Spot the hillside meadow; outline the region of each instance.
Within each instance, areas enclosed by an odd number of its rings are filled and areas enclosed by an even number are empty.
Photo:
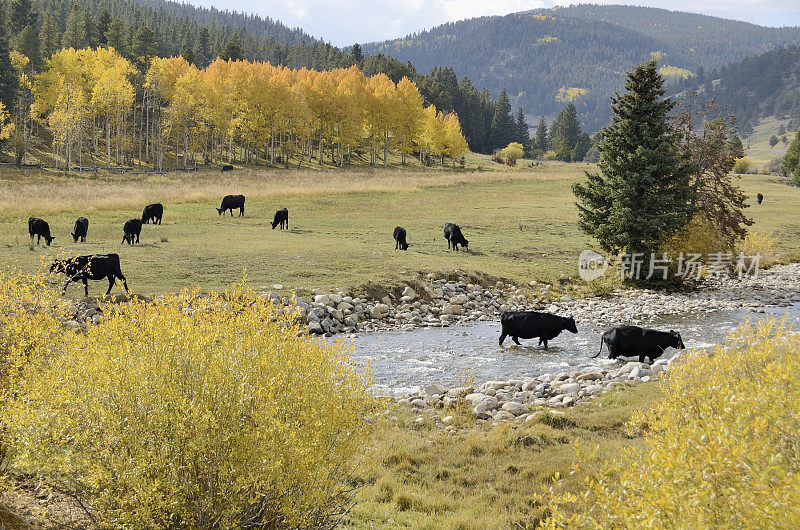
[[[577,255],[593,243],[579,231],[571,184],[581,178],[590,165],[553,163],[509,169],[490,162],[485,167],[498,170],[462,171],[410,168],[294,171],[238,168],[231,174],[208,169],[192,173],[172,172],[162,175],[61,174],[29,170],[4,169],[0,176],[0,260],[30,272],[57,256],[117,252],[133,292],[144,294],[175,291],[187,285],[219,290],[245,277],[255,287],[279,285],[300,292],[318,289],[353,291],[369,285],[394,286],[432,271],[449,272],[456,269],[487,279],[502,278],[521,283],[552,280],[563,274],[575,276]],[[800,215],[796,208],[800,191],[774,176],[745,175],[740,182],[749,196],[762,192],[766,201],[747,210],[756,222],[753,228],[773,233],[782,260],[800,256]],[[162,226],[144,225],[140,245],[121,245],[123,223],[140,215],[144,204],[161,201],[166,207]],[[48,220],[55,239],[51,247],[28,245],[27,220],[30,215]],[[448,220],[459,224],[470,243],[468,252],[449,252],[441,228]],[[244,218],[216,214],[223,195],[240,193],[247,196]],[[75,218],[86,215],[90,222],[87,243],[74,243],[70,235]],[[395,251],[391,232],[397,224],[406,227],[411,246],[407,252]],[[289,208],[289,231],[271,230],[270,222],[276,209]],[[101,294],[101,283],[90,285],[90,295]],[[69,293],[77,297],[82,293],[76,285]]]

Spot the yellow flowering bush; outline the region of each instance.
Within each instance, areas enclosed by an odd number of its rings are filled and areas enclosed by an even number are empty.
[[[32,357],[15,383],[14,397],[6,405],[2,418],[11,447],[11,467],[17,472],[32,474],[92,507],[99,526],[141,528],[310,527],[320,525],[342,510],[349,488],[345,482],[369,432],[369,413],[379,404],[368,394],[369,379],[353,366],[344,343],[326,343],[301,335],[294,315],[244,287],[236,286],[223,293],[181,292],[152,302],[136,301],[104,306],[104,322],[80,333],[65,330],[60,338],[50,337],[53,354]]]
[[[643,528],[797,528],[800,524],[800,386],[795,378],[800,366],[800,334],[793,333],[784,322],[770,321],[743,325],[729,336],[726,342],[709,352],[693,352],[670,371],[664,386],[665,398],[651,409],[639,413],[629,425],[630,429],[643,433],[643,448],[608,462],[600,473],[591,478],[583,495],[564,494],[553,506],[553,516],[541,525],[547,527]]]

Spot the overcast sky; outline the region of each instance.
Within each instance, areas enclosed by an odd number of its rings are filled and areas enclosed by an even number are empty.
[[[596,0],[589,2],[542,0],[187,0],[194,4],[254,13],[276,19],[291,27],[300,27],[310,34],[339,46],[396,38],[446,22],[487,15],[501,15],[530,9],[575,3],[619,4],[625,2]],[[680,0],[637,0],[635,4],[704,14],[746,21],[767,26],[800,26],[800,0],[722,0],[702,1]]]

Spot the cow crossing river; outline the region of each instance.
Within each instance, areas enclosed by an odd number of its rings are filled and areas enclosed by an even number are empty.
[[[594,367],[606,367],[624,363],[605,359],[607,353],[596,359],[589,358],[599,350],[601,333],[606,330],[596,324],[577,321],[578,334],[564,333],[550,343],[549,352],[536,346],[537,341],[523,341],[522,346],[498,346],[500,322],[485,321],[470,325],[458,325],[440,328],[423,328],[410,331],[394,331],[363,333],[352,337],[354,361],[360,366],[371,370],[375,389],[393,395],[409,394],[431,384],[454,386],[493,380],[532,377],[543,374],[572,370],[587,371]],[[786,307],[767,307],[747,310],[742,308],[706,313],[691,313],[654,318],[648,326],[660,329],[680,331],[687,348],[708,347],[724,340],[727,334],[743,322],[786,315],[789,322],[800,325],[800,303]],[[663,358],[669,359],[677,350],[668,349]]]

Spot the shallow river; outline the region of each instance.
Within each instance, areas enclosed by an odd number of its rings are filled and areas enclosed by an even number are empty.
[[[483,321],[472,325],[455,325],[443,328],[423,328],[410,331],[398,331],[363,333],[352,338],[354,349],[353,356],[357,365],[371,368],[375,389],[396,395],[416,391],[431,383],[454,386],[500,379],[521,378],[609,363],[605,346],[599,360],[589,358],[599,350],[601,329],[578,325],[579,334],[565,332],[549,342],[549,352],[537,346],[538,340],[522,340],[522,346],[516,346],[508,337],[503,347],[498,346],[500,322]],[[648,327],[665,330],[674,329],[680,332],[687,348],[709,346],[723,340],[729,331],[748,319],[755,320],[788,314],[788,319],[800,329],[800,303],[789,307],[766,307],[763,314],[742,310],[719,311],[711,314],[688,314],[661,318]],[[676,350],[668,349],[664,357],[670,357]]]

